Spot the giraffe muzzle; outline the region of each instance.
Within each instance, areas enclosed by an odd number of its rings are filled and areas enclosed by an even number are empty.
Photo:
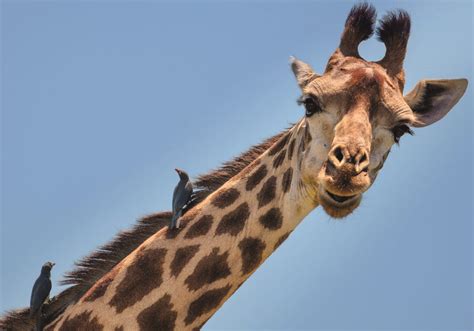
[[[355,158],[347,157],[346,159],[338,158],[339,163],[336,165],[329,159],[325,162],[319,173],[319,202],[327,214],[335,218],[341,218],[349,215],[352,211],[358,207],[362,198],[362,194],[370,187],[371,181],[370,177],[367,171],[359,171],[357,162],[354,162]],[[368,157],[357,159],[368,162]],[[364,169],[368,166],[364,164]]]

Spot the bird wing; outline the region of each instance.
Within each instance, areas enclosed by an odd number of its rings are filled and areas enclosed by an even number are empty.
[[[52,287],[51,280],[48,278],[40,276],[36,281],[33,287],[30,303],[30,314],[35,315],[38,311],[41,306],[49,295]]]
[[[173,200],[173,211],[176,212],[181,209],[188,203],[192,193],[192,184],[190,181],[183,183],[180,182],[176,188],[174,193]]]
[[[193,187],[192,182],[189,181],[186,185],[185,188],[185,196],[186,202],[183,204],[187,205],[190,201],[192,199],[193,193]]]
[[[188,181],[185,186],[186,193],[187,192],[188,192],[190,196],[193,192],[193,185],[191,181]]]
[[[179,182],[177,186],[175,188],[173,194],[172,207],[173,213],[176,213],[180,208],[178,207],[178,203],[179,197],[184,185],[183,183]]]

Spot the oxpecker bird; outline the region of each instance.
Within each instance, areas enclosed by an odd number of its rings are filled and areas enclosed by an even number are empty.
[[[179,169],[175,169],[179,176],[180,180],[174,190],[173,196],[172,207],[173,214],[170,226],[170,229],[179,228],[178,220],[181,216],[184,208],[189,202],[192,196],[193,191],[193,187],[188,175],[185,171]]]
[[[49,296],[52,286],[50,278],[51,274],[51,269],[56,264],[51,262],[47,262],[41,267],[41,272],[39,276],[35,282],[32,290],[30,302],[30,317],[36,319],[36,330],[42,330],[42,313],[41,311],[43,304]]]

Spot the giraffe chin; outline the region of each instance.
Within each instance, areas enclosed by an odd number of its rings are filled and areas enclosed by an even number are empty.
[[[339,196],[332,193],[323,188],[321,188],[319,195],[319,200],[320,204],[328,215],[334,218],[344,218],[350,214],[359,206],[362,199],[362,193],[356,195],[350,196]]]

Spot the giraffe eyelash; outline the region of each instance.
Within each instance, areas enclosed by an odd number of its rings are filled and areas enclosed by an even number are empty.
[[[323,109],[320,103],[316,97],[309,95],[302,95],[297,101],[298,105],[304,105],[306,111],[305,115],[307,116],[305,117],[311,117],[313,114],[322,112],[324,110]]]
[[[392,127],[392,131],[395,143],[399,144],[400,139],[403,135],[407,133],[411,135],[414,135],[414,133],[410,128],[409,126],[405,124],[400,124],[402,125],[398,125],[393,128]]]

